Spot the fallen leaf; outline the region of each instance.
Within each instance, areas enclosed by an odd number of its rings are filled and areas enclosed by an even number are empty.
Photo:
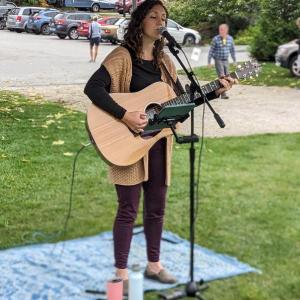
[[[4,112],[8,112],[12,110],[9,108],[0,108],[0,111]]]
[[[64,143],[64,141],[62,140],[56,140],[58,141],[53,141],[52,145],[63,145]]]
[[[65,115],[64,113],[58,113],[53,116],[57,119],[59,119]]]
[[[75,154],[70,152],[66,152],[62,154],[65,156],[73,156]]]
[[[46,125],[49,125],[55,123],[55,122],[52,118],[51,120],[47,120],[46,123]]]
[[[26,162],[30,162],[31,161],[24,158],[20,160],[22,161],[20,162],[28,163]]]

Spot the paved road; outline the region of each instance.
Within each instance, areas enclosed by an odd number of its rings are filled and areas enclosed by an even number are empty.
[[[102,43],[100,49],[100,55],[97,63],[89,63],[89,47],[88,40],[84,39],[80,39],[75,41],[67,39],[61,40],[55,36],[45,36],[23,33],[20,34],[4,30],[0,32],[0,87],[49,85],[85,83],[90,76],[98,67],[105,56],[116,47],[110,44]],[[193,67],[207,64],[207,59],[208,47],[200,47],[196,50],[189,48],[184,48]],[[237,59],[241,61],[248,60],[248,54],[244,45],[237,47]],[[195,60],[191,59],[193,51],[200,52],[199,59]],[[177,69],[181,66],[176,62]]]

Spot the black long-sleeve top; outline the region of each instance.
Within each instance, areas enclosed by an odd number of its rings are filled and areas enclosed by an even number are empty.
[[[110,76],[106,68],[102,65],[92,76],[87,83],[85,87],[84,92],[95,105],[119,119],[122,119],[126,111],[127,110],[114,101],[112,97],[109,95],[111,80]],[[132,64],[132,77],[130,85],[130,92],[135,92],[139,91],[156,82],[161,81],[161,70],[154,65],[153,61],[143,60],[138,60],[131,52]],[[208,101],[217,97],[215,92],[207,94]]]

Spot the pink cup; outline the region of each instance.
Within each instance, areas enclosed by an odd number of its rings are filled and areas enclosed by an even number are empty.
[[[110,300],[122,300],[123,298],[123,280],[119,278],[115,278],[107,282],[106,289],[107,287],[107,299]]]

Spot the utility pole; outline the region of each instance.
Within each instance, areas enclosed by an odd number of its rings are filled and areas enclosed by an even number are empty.
[[[137,6],[137,1],[136,0],[132,0],[132,11],[134,11]]]

